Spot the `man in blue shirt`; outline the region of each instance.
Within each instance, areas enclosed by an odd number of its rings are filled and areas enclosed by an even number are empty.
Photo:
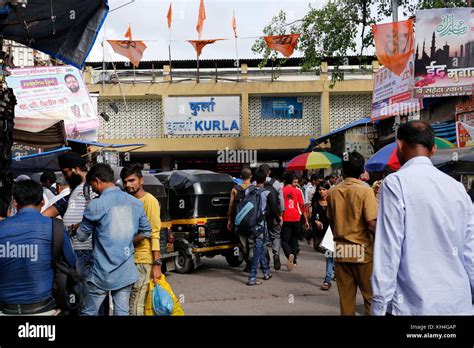
[[[40,211],[44,203],[43,198],[43,189],[40,184],[30,180],[15,183],[13,192],[14,203],[18,211],[16,215],[0,222],[0,311],[4,314],[30,314],[53,315],[57,314],[53,297],[53,287],[54,271],[52,267],[52,240],[53,232],[51,219],[41,215]],[[76,262],[68,234],[64,229],[63,257],[70,267],[74,267]]]
[[[397,133],[398,157],[402,166],[399,171],[386,177],[383,182],[379,199],[379,208],[375,238],[372,284],[372,315],[384,315],[388,313],[394,315],[471,315],[474,293],[474,212],[473,205],[462,184],[435,168],[429,158],[434,152],[434,131],[427,122],[415,121],[400,126]]]
[[[111,167],[105,164],[95,164],[88,173],[86,179],[93,189],[100,197],[92,200],[85,209],[83,219],[77,230],[78,241],[84,241],[92,234],[94,247],[93,252],[93,262],[90,275],[87,280],[88,292],[81,315],[97,315],[101,304],[110,290],[113,298],[114,308],[114,315],[129,315],[129,300],[132,286],[138,279],[138,272],[134,262],[134,243],[144,238],[150,238],[151,232],[151,227],[146,216],[142,202],[134,197],[120,190],[114,183],[114,173]]]

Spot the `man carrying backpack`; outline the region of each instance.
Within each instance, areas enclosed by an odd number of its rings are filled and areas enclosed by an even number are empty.
[[[227,228],[231,231],[234,229],[235,211],[236,206],[242,201],[245,196],[245,190],[251,185],[251,181],[252,175],[250,168],[245,167],[241,171],[241,178],[243,181],[243,183],[233,188],[231,192],[228,213],[228,223]],[[246,265],[243,272],[250,272],[251,261],[253,256],[253,241],[246,236],[238,233],[241,249]]]
[[[270,177],[271,173],[269,165],[264,163],[258,167],[266,173],[266,178],[264,188],[270,191],[269,197],[272,202],[275,201],[277,208],[277,214],[269,214],[267,211],[267,217],[268,235],[271,242],[274,266],[275,271],[281,268],[280,256],[281,244],[281,220],[284,209],[283,188],[283,184]],[[268,260],[269,258],[269,254],[266,247],[265,250]]]
[[[262,281],[256,279],[258,268],[260,266],[264,274],[264,280],[269,280],[272,276],[270,273],[269,260],[265,253],[265,245],[268,231],[265,216],[268,209],[273,214],[278,214],[278,209],[276,204],[268,204],[268,198],[270,191],[264,188],[266,178],[266,174],[264,170],[259,169],[254,172],[254,177],[256,181],[256,187],[248,187],[245,191],[245,198],[239,204],[236,210],[235,225],[237,233],[245,235],[254,242],[254,248],[250,271],[247,284],[249,286],[262,284]]]

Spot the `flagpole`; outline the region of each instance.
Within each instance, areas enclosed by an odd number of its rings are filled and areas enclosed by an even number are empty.
[[[238,49],[237,38],[235,38],[235,46],[236,54],[237,70],[237,79],[239,82],[240,78],[240,64],[239,60]]]
[[[201,82],[200,81],[199,66],[199,54],[197,54],[197,83]]]
[[[170,25],[169,32],[169,43],[168,47],[169,49],[169,59],[170,75],[170,82],[172,82],[172,69],[171,52],[171,27]]]
[[[234,34],[235,46],[236,54],[237,72],[237,81],[241,80],[240,79],[240,65],[238,51],[238,45],[236,31],[234,27]],[[234,9],[233,16],[233,21],[235,21],[235,11]]]

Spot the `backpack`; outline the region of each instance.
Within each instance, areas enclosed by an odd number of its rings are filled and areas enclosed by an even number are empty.
[[[85,283],[83,277],[80,276],[75,269],[70,267],[62,258],[62,252],[64,240],[64,224],[59,220],[52,217],[53,233],[53,241],[52,266],[55,272],[54,277],[53,292],[53,296],[57,305],[62,311],[71,312],[77,311],[82,304],[85,296]]]
[[[264,218],[264,214],[261,208],[261,190],[253,186],[252,186],[243,191],[245,195],[241,201],[236,204],[235,228],[237,233],[244,236],[249,237],[257,236],[263,229],[265,220]]]

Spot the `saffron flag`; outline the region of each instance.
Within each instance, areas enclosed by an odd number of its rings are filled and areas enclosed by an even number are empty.
[[[129,26],[126,33],[123,35],[130,40],[134,40],[132,38],[132,33],[131,26]]]
[[[234,10],[232,22],[232,26],[234,33],[234,37],[237,38],[238,36],[236,30],[236,23],[235,12]]]
[[[172,18],[172,3],[170,3],[167,15],[168,26],[169,30],[171,28]]]
[[[378,25],[372,25],[376,50],[376,55],[380,63],[381,63],[391,71],[398,76],[404,71],[407,63],[414,51],[414,32],[413,25],[414,19],[410,19],[405,21],[391,23]]]
[[[206,14],[204,4],[204,0],[200,0],[200,4],[198,16],[198,20],[197,24],[196,29],[198,33],[198,39],[201,40],[203,27],[204,23],[204,20],[206,20]]]
[[[287,35],[267,36],[263,37],[268,47],[281,53],[286,57],[290,57],[293,53],[299,37],[302,34],[291,34]]]
[[[121,55],[127,57],[135,67],[139,67],[138,66],[141,60],[144,52],[147,47],[143,41],[125,40],[106,40],[111,45],[113,49],[116,53]]]
[[[188,41],[195,49],[198,57],[199,56],[200,56],[202,52],[202,49],[208,44],[212,44],[216,42],[217,41],[224,40],[226,39],[212,39],[210,40],[188,40]]]

